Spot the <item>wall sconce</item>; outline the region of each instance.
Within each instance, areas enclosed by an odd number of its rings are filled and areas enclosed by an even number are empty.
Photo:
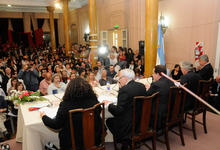
[[[161,25],[163,34],[165,34],[165,33],[168,28],[168,18],[164,16],[163,16],[162,12],[159,18],[159,22]]]
[[[84,33],[84,37],[83,37],[85,42],[89,42],[89,33]]]

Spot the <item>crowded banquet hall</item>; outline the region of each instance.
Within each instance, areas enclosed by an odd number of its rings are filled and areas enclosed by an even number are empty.
[[[149,149],[156,150],[220,150],[219,136],[220,130],[220,76],[220,0],[214,0],[65,0],[0,0],[0,150],[133,150],[137,149],[142,150]]]

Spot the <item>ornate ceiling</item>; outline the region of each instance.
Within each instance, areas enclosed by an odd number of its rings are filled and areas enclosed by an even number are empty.
[[[46,12],[46,6],[54,6],[55,3],[60,1],[56,0],[0,0],[0,11],[20,12]],[[70,9],[74,9],[79,8],[87,4],[88,4],[88,0],[70,0],[69,3],[69,7]],[[60,12],[63,10],[56,9],[56,12]],[[7,5],[11,5],[10,7]]]

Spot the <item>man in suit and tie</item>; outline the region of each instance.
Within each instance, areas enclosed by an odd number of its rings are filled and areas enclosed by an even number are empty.
[[[128,69],[124,69],[119,72],[119,83],[120,87],[118,95],[118,100],[116,105],[114,104],[109,104],[108,108],[109,112],[113,115],[113,118],[109,118],[105,121],[109,129],[113,135],[116,141],[122,143],[122,148],[120,149],[124,150],[127,149],[128,144],[127,140],[130,139],[132,126],[132,118],[133,98],[136,96],[144,96],[146,92],[146,90],[145,86],[141,83],[136,82],[134,81],[135,75],[133,70]]]
[[[206,54],[201,56],[200,55],[199,62],[200,66],[196,69],[198,69],[197,72],[201,76],[202,80],[210,80],[208,79],[213,78],[213,68],[211,64],[209,63],[209,59],[207,55]]]
[[[180,83],[182,84],[186,84],[187,88],[192,91],[192,92],[197,93],[198,86],[199,80],[201,80],[202,79],[198,73],[193,72],[193,64],[190,62],[184,61],[180,63],[181,69],[181,70],[183,74],[180,79]],[[195,100],[195,98],[189,94],[187,94],[185,103],[184,107],[185,111],[187,111],[193,109]]]
[[[146,95],[149,96],[157,92],[159,92],[159,103],[158,114],[157,129],[161,129],[165,123],[164,121],[165,121],[167,110],[168,105],[169,91],[171,86],[174,86],[173,82],[172,82],[166,78],[161,75],[162,71],[165,75],[167,72],[167,70],[165,66],[161,65],[156,65],[153,71],[152,77],[153,75],[153,81],[151,84],[147,84],[145,85],[147,90]]]

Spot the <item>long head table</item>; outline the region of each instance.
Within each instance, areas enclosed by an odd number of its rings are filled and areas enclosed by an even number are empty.
[[[58,107],[58,105],[63,96],[63,92],[62,94],[51,95],[45,96],[48,100],[49,101],[38,101],[27,103],[24,104],[19,106],[18,115],[17,132],[16,137],[16,141],[18,142],[22,142],[22,150],[39,150],[44,149],[44,145],[49,142],[49,141],[53,143],[58,147],[59,145],[58,132],[54,132],[50,129],[45,126],[42,121],[39,114],[39,111],[29,111],[28,108],[34,105],[45,104],[53,104],[52,108]],[[97,95],[99,101],[101,102],[104,100],[109,100],[115,102],[117,102],[117,97],[119,88],[118,84],[112,84],[111,86],[110,84],[110,89],[109,91],[109,87],[105,86],[95,87],[94,90]],[[145,78],[137,81],[140,82],[144,84],[153,82],[150,78]],[[106,106],[105,113],[105,118],[111,117],[111,115],[108,111]],[[112,136],[113,135],[109,134],[106,138],[106,142],[108,142],[112,141]]]

